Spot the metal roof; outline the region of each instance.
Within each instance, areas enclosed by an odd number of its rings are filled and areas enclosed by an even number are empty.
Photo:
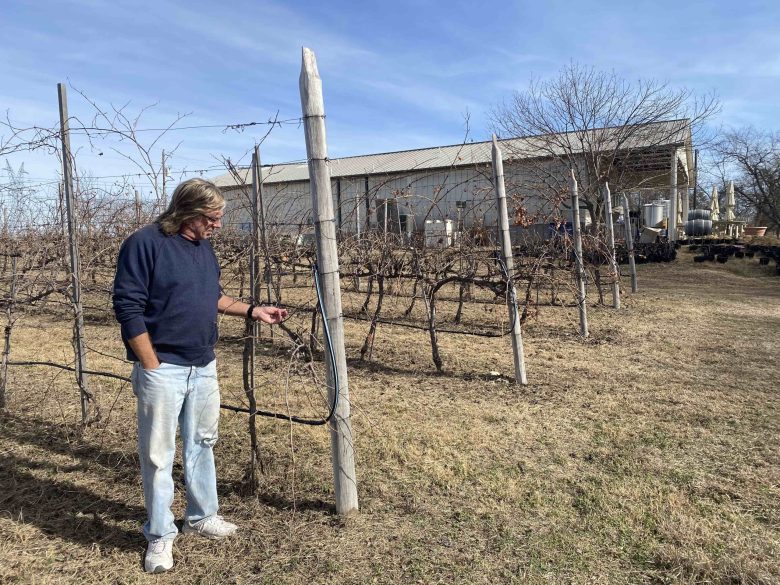
[[[598,144],[600,150],[612,150],[618,145],[621,150],[628,150],[690,143],[690,122],[686,120],[673,120],[644,125],[640,130],[633,129],[624,140],[623,127],[618,127],[499,140],[505,159],[522,159],[563,155],[567,152],[581,152],[589,149],[584,146],[578,148],[576,144]],[[492,142],[486,141],[403,151],[330,159],[331,178],[359,177],[369,175],[378,175],[489,164],[492,159]],[[263,183],[284,183],[309,180],[307,161],[274,165],[262,165]],[[211,180],[219,187],[228,188],[239,186],[232,174],[226,173]],[[251,170],[247,168],[238,170],[246,184],[251,184]]]

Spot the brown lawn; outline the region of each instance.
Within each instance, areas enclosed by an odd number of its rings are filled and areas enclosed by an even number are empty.
[[[513,385],[510,339],[441,334],[445,374],[435,373],[425,332],[386,324],[379,327],[371,363],[357,360],[368,323],[349,321],[346,326],[361,512],[344,519],[334,515],[328,430],[266,419],[258,421],[264,468],[257,495],[250,495],[244,478],[249,448],[246,415],[224,412],[217,451],[222,513],[242,527],[239,537],[219,543],[183,536],[176,541],[174,571],[156,578],[143,575],[143,502],[135,452],[134,399],[129,387],[113,380],[92,378],[103,419],[80,431],[78,400],[71,373],[47,368],[11,367],[7,413],[0,415],[0,582],[21,583],[297,583],[780,583],[780,345],[780,280],[751,260],[731,259],[726,265],[694,264],[687,252],[674,264],[640,266],[640,293],[624,295],[622,311],[590,306],[591,340],[578,339],[575,308],[542,306],[524,330],[529,386]],[[290,359],[290,343],[277,333],[275,343],[261,346],[259,407],[315,416],[325,410],[320,394],[303,367]],[[73,360],[67,315],[28,310],[13,329],[12,359]],[[224,402],[239,404],[242,398],[239,323],[224,323],[218,351]],[[129,366],[103,354],[121,356],[118,329],[109,318],[92,318],[88,326],[91,368],[129,375]],[[506,318],[502,305],[468,305],[463,319],[474,326]],[[176,515],[183,510],[181,467],[177,467]],[[288,294],[298,302],[311,302],[311,290],[303,287]],[[441,303],[442,326],[449,326],[455,304]],[[345,295],[345,308],[355,307],[360,299]],[[391,313],[405,306],[388,304]],[[300,314],[301,329],[310,317]]]

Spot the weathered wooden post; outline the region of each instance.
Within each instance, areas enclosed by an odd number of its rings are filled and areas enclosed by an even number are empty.
[[[613,299],[613,308],[620,309],[619,267],[616,260],[615,247],[614,229],[612,213],[612,206],[611,195],[608,183],[605,181],[604,190],[605,218],[607,231],[609,258],[613,279],[611,286]]]
[[[71,293],[75,319],[74,328],[74,340],[76,377],[80,392],[82,423],[87,423],[91,415],[90,408],[91,399],[88,389],[88,377],[84,371],[87,367],[84,334],[83,309],[81,296],[78,236],[76,221],[76,204],[73,189],[73,180],[71,162],[71,153],[69,135],[69,122],[66,89],[63,83],[58,83],[58,89],[62,153],[64,197],[66,205],[66,212],[68,228],[71,279],[72,289]]]
[[[245,336],[242,360],[242,371],[243,385],[249,408],[248,428],[250,440],[249,479],[251,493],[254,493],[257,485],[256,472],[260,456],[257,438],[256,419],[255,370],[256,366],[256,340],[259,330],[259,324],[251,318],[245,318]],[[252,159],[252,193],[250,205],[251,221],[251,232],[249,258],[249,276],[250,304],[259,304],[260,292],[259,275],[259,253],[260,241],[259,236],[260,230],[258,214],[258,151],[256,146]]]
[[[358,263],[353,280],[354,282],[354,288],[355,292],[361,292],[361,281],[359,273],[361,267],[362,253],[360,206],[361,202],[359,196],[356,191],[355,199],[356,227],[357,251],[357,255]]]
[[[499,215],[499,241],[501,245],[504,266],[506,270],[507,286],[507,302],[511,326],[515,379],[516,384],[526,385],[527,381],[524,358],[524,353],[520,317],[518,313],[516,288],[514,282],[514,265],[509,228],[503,167],[502,153],[498,145],[495,134],[492,135],[492,149],[493,175]]]
[[[139,192],[136,188],[134,191],[134,201],[135,219],[136,229],[141,228],[142,218],[142,206]]]
[[[167,178],[166,161],[165,150],[163,149],[161,153],[161,176],[162,188],[160,198],[160,211],[163,212],[167,209],[167,184],[166,186]]]
[[[253,200],[254,216],[257,220],[257,226],[253,227],[253,232],[260,246],[256,250],[257,261],[256,272],[257,278],[259,278],[259,249],[262,248],[264,263],[263,279],[266,287],[267,303],[271,305],[274,301],[272,290],[272,271],[265,217],[266,210],[264,204],[262,170],[259,148],[256,144],[253,155],[253,189],[252,194]],[[253,287],[254,302],[260,304],[261,292],[259,282],[256,291]],[[269,327],[271,340],[274,338],[274,328],[271,324]]]
[[[571,169],[569,183],[571,198],[573,231],[575,260],[575,278],[578,290],[578,296],[577,301],[579,313],[580,327],[580,335],[587,338],[589,334],[588,329],[586,302],[585,271],[583,258],[579,207],[578,188],[573,168]]]
[[[6,394],[8,371],[8,362],[10,357],[11,341],[11,336],[13,325],[13,311],[15,307],[17,283],[17,254],[11,255],[12,271],[12,276],[10,293],[6,310],[6,315],[7,321],[4,332],[4,347],[0,364],[0,412],[6,408]]]
[[[699,150],[695,148],[694,153],[694,168],[693,172],[694,180],[693,193],[692,197],[693,199],[692,203],[693,209],[697,208],[698,177],[698,168]],[[687,222],[687,216],[686,219]]]
[[[330,422],[331,448],[337,514],[345,515],[358,510],[357,484],[355,471],[353,446],[354,438],[351,426],[345,349],[335,221],[331,189],[330,169],[328,164],[322,82],[318,72],[315,55],[310,49],[303,47],[302,52],[302,67],[300,77],[300,91],[310,179],[313,219],[317,243],[318,270],[322,291],[322,305],[330,333],[331,343],[325,343],[328,391],[330,403],[337,399],[334,415]]]
[[[624,222],[626,243],[628,251],[630,276],[632,293],[636,293],[638,288],[633,239],[633,231],[630,218],[629,200],[625,192],[622,197],[624,212]]]
[[[670,183],[670,200],[669,215],[667,225],[667,238],[669,242],[675,242],[677,239],[678,192],[677,181],[677,151],[673,148],[671,158]]]

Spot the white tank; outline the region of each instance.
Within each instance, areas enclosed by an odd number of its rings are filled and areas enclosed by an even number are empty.
[[[668,218],[670,213],[670,199],[664,199],[662,200],[657,200],[652,203],[655,205],[659,205],[662,209],[662,218]]]
[[[662,222],[665,216],[664,212],[665,208],[661,202],[657,201],[643,206],[643,215],[644,225],[651,227],[656,227]]]

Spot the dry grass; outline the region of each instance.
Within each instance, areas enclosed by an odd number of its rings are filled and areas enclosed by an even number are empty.
[[[577,338],[575,309],[544,307],[525,331],[529,386],[521,389],[507,382],[513,368],[508,340],[441,335],[446,374],[435,375],[424,332],[380,325],[372,364],[356,362],[367,323],[347,323],[361,513],[345,520],[334,515],[327,431],[266,420],[259,422],[266,471],[257,497],[247,495],[243,478],[247,456],[246,417],[226,412],[217,449],[222,513],[241,525],[240,537],[218,544],[184,536],[175,542],[176,566],[170,574],[153,578],[142,574],[143,541],[139,531],[144,515],[134,442],[134,400],[129,388],[102,381],[96,391],[107,420],[78,433],[78,398],[68,376],[37,368],[12,368],[8,413],[0,417],[0,583],[131,583],[152,581],[193,583],[780,583],[780,410],[777,352],[780,329],[780,281],[748,261],[698,265],[685,252],[675,265],[640,266],[640,294],[625,296],[623,312],[597,306],[590,310],[592,340]],[[292,370],[290,396],[285,395],[288,361],[283,342],[263,348],[261,405],[312,413],[320,408],[299,372]],[[70,355],[68,324],[28,314],[14,332],[13,359],[37,357],[63,361]],[[240,398],[240,346],[228,341],[219,348],[221,380],[226,401]],[[118,330],[111,322],[89,324],[90,345],[119,356]],[[94,355],[90,366],[124,371],[115,361]],[[465,318],[478,323],[486,307],[469,306]],[[183,486],[179,482],[174,511],[181,516]],[[442,304],[441,314],[451,315],[455,308]]]

